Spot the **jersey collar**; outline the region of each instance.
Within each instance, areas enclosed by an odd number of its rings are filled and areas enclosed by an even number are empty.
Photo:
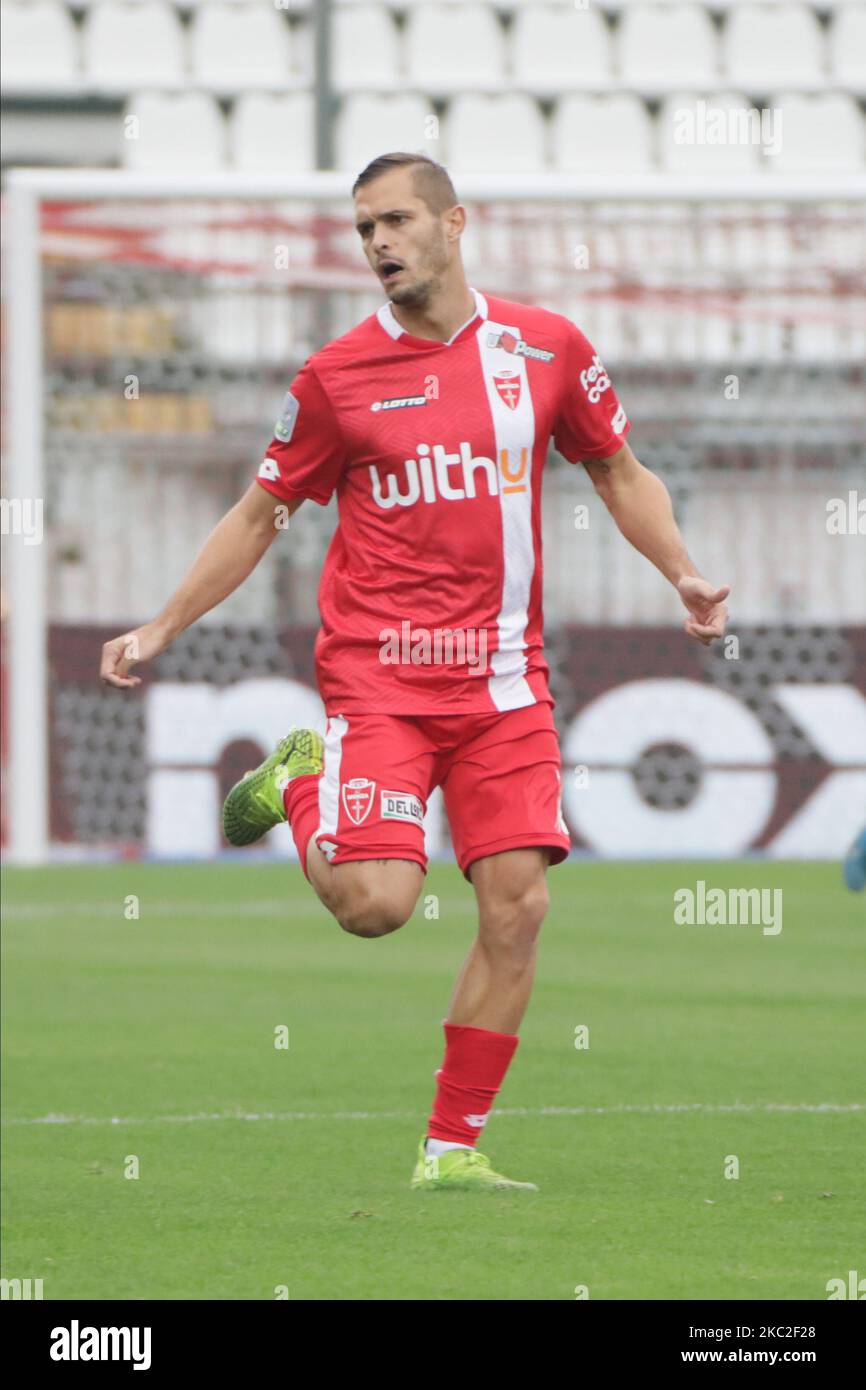
[[[391,338],[407,346],[429,349],[433,347],[449,346],[461,339],[464,334],[479,318],[483,321],[487,319],[487,301],[481,293],[470,287],[476,306],[475,311],[465,323],[445,342],[419,338],[410,334],[400,325],[395,316],[390,301],[383,304],[377,312],[378,321]]]

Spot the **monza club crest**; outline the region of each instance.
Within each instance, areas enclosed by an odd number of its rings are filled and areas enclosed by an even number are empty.
[[[343,806],[350,820],[357,825],[363,823],[368,816],[372,807],[376,786],[375,782],[365,778],[353,778],[342,785],[341,797]]]
[[[518,372],[511,370],[504,370],[493,375],[493,381],[499,395],[507,407],[512,410],[516,410],[519,403],[521,391],[521,378]]]

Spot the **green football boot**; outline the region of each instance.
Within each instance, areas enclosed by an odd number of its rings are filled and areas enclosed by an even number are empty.
[[[324,764],[324,743],[320,734],[313,729],[291,729],[265,761],[233,786],[225,799],[222,816],[225,836],[232,846],[246,846],[258,840],[277,824],[286,821],[282,792],[290,779],[307,774],[321,774]]]
[[[539,1191],[534,1183],[511,1180],[492,1170],[489,1158],[472,1149],[458,1149],[448,1150],[440,1156],[426,1155],[426,1135],[420,1142],[417,1161],[411,1183],[412,1189],[439,1190],[491,1190],[516,1189],[528,1191]]]

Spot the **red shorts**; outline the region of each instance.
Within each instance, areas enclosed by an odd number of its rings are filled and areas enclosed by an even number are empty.
[[[371,714],[329,717],[323,774],[319,786],[320,823],[315,840],[332,864],[379,858],[412,860],[427,869],[423,819],[430,791],[441,785],[456,857],[464,875],[477,859],[517,848],[549,847],[551,863],[560,863],[569,853],[571,840],[562,817],[559,745],[550,707],[546,702],[511,711],[468,715],[414,716]]]

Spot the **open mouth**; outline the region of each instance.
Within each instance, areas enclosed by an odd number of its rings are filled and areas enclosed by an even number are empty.
[[[380,277],[385,284],[394,279],[404,268],[401,262],[392,259],[388,259],[380,263],[379,270]]]

